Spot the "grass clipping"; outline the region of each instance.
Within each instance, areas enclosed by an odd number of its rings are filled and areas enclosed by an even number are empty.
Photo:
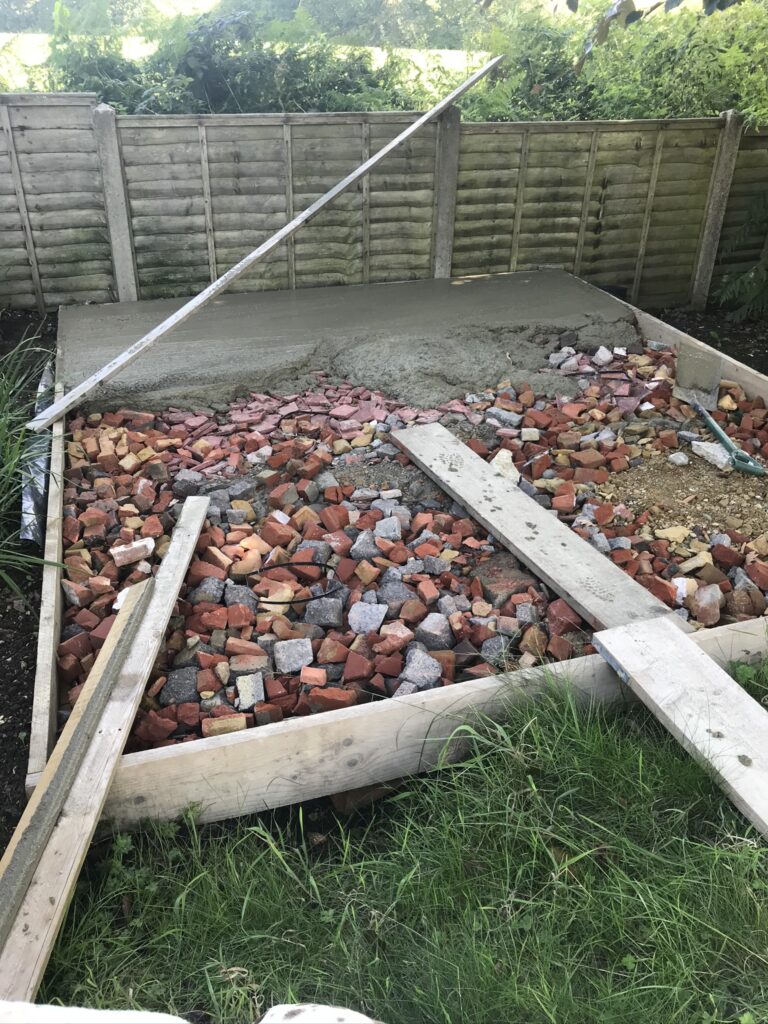
[[[250,818],[210,827],[156,825],[140,835],[116,835],[99,861],[92,860],[51,963],[42,996],[69,1004],[170,1010],[200,1021],[249,1022],[275,1002],[316,1001],[355,1008],[389,1024],[524,1021],[528,1024],[668,1024],[674,1022],[751,1024],[768,1019],[768,860],[765,848],[702,770],[642,711],[583,709],[567,696],[510,708],[505,724],[470,730],[471,758],[461,765],[412,781],[407,789],[351,822],[335,823],[319,838],[301,811],[280,828]]]

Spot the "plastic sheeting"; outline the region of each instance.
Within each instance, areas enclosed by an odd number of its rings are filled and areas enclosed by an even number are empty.
[[[50,456],[51,433],[46,431],[38,434],[31,434],[26,438],[23,463],[24,478],[22,487],[20,540],[32,542],[42,549],[44,544],[45,532],[45,505],[47,478]],[[37,390],[35,412],[39,412],[50,404],[54,382],[53,365],[50,360],[43,371]]]

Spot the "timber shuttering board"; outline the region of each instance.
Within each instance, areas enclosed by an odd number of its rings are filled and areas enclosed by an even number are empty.
[[[764,231],[739,236],[754,200],[768,184],[768,140],[757,130],[740,135],[722,226],[708,222],[726,117],[667,121],[464,123],[458,126],[458,168],[449,182],[451,227],[437,223],[447,179],[440,177],[441,123],[431,123],[233,287],[239,291],[381,282],[549,268],[566,269],[597,285],[624,288],[629,301],[653,307],[689,302],[704,255],[719,252],[712,280],[716,288],[725,272],[749,268],[767,244]],[[0,134],[0,302],[25,307],[132,297],[143,299],[194,295],[416,119],[408,112],[143,116],[113,115],[112,153],[120,154],[117,166],[107,165],[94,128],[95,95],[86,94],[0,95],[0,109],[7,123]],[[118,240],[110,237],[110,227],[128,221]],[[117,194],[122,212],[104,208]],[[738,236],[734,253],[723,251]]]
[[[146,817],[173,818],[193,804],[199,807],[203,822],[281,806],[348,789],[351,773],[359,787],[430,769],[447,756],[459,754],[453,733],[479,714],[499,715],[508,701],[532,698],[554,687],[569,685],[585,698],[617,702],[632,699],[608,664],[597,655],[506,674],[316,716],[121,757],[105,807],[104,815],[126,826],[138,826]],[[538,551],[533,533],[523,537],[534,570],[550,565],[552,586],[585,612],[590,620],[609,625],[634,613],[628,580],[620,579],[622,593],[612,602],[613,567],[608,559],[581,562],[577,558],[564,568],[553,565],[551,553]],[[40,637],[27,788],[32,791],[43,768],[55,728],[57,709],[52,671],[61,622],[56,565],[46,566],[41,620],[51,625]],[[768,653],[767,621],[761,618],[693,633],[692,641],[723,668],[735,660],[759,660]],[[685,344],[712,349],[650,315],[633,308],[644,337],[667,342],[674,350]],[[750,394],[768,399],[768,378],[726,356],[723,369]],[[52,494],[46,553],[59,550],[61,531],[60,497]],[[63,455],[62,426],[55,437],[54,468]],[[504,529],[497,502],[489,500],[495,530]],[[667,619],[665,612],[646,602],[641,614]],[[445,475],[446,489],[451,492],[451,475]],[[510,506],[506,518],[515,519]]]

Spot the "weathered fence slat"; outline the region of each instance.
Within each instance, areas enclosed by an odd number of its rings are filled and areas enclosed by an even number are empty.
[[[706,305],[718,252],[723,224],[734,175],[744,124],[744,117],[733,109],[724,114],[724,124],[719,136],[717,149],[713,166],[706,208],[691,288],[691,305],[696,309],[703,309]]]
[[[433,277],[438,278],[449,278],[451,274],[454,229],[458,178],[460,137],[460,111],[454,107],[449,107],[441,117],[438,124],[436,151],[433,260]]]
[[[14,188],[24,235],[26,251],[31,273],[38,310],[43,315],[45,311],[45,304],[34,242],[24,188],[9,114],[8,105],[3,103],[0,107],[0,123],[5,134]]]
[[[201,166],[201,173],[204,205],[205,229],[211,282],[215,281],[218,276],[213,217],[208,148],[206,127],[202,124],[198,126]]]
[[[634,305],[637,301],[641,284],[648,236],[650,228],[656,187],[664,146],[664,130],[659,129],[656,140],[652,165],[648,185],[642,227],[636,260],[634,276],[630,294],[630,300]]]
[[[115,111],[111,106],[100,104],[93,109],[93,127],[101,169],[105,209],[108,227],[115,284],[119,301],[136,301],[138,297],[138,285],[131,239],[132,237],[121,155],[117,136]]]

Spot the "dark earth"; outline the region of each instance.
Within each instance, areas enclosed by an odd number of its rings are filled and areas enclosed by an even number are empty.
[[[0,690],[0,851],[4,848],[25,804],[24,780],[26,769],[35,667],[37,618],[39,606],[40,570],[34,568],[15,579],[19,593],[0,584],[0,663],[4,685]],[[735,324],[717,307],[702,313],[679,309],[669,309],[656,313],[661,319],[764,373],[768,373],[768,319]],[[2,311],[0,315],[0,357],[24,339],[39,333],[38,344],[54,349],[56,334],[56,317],[52,314],[41,323],[39,315],[18,311]],[[341,813],[347,809],[339,805]]]

